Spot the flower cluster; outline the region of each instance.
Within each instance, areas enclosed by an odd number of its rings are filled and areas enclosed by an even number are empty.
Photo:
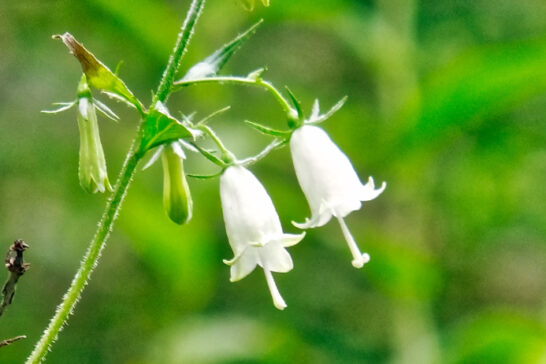
[[[121,80],[68,33],[58,36],[81,62],[84,73],[79,84],[76,101],[61,104],[60,109],[50,112],[58,112],[77,105],[80,134],[80,159],[79,174],[81,187],[90,192],[104,192],[111,189],[106,170],[106,164],[99,136],[96,109],[112,119],[117,119],[114,113],[92,96],[90,86],[135,108],[142,116],[135,152],[139,159],[150,151],[155,150],[146,167],[161,157],[164,176],[163,203],[167,216],[176,224],[185,224],[192,218],[193,203],[184,168],[185,150],[199,152],[222,169],[212,177],[220,176],[220,195],[227,236],[235,257],[223,261],[231,267],[231,281],[237,281],[247,276],[258,266],[262,267],[275,307],[283,310],[286,306],[271,273],[284,273],[293,269],[293,261],[286,248],[298,243],[305,237],[305,232],[297,234],[284,233],[273,202],[260,182],[246,167],[266,156],[270,151],[288,144],[298,182],[309,204],[311,215],[301,223],[292,222],[295,227],[302,230],[324,226],[334,217],[338,222],[352,256],[352,266],[362,268],[370,259],[369,254],[361,252],[344,220],[348,214],[361,208],[362,202],[373,200],[385,190],[386,182],[377,189],[371,176],[363,185],[348,158],[318,125],[332,116],[345,103],[344,98],[324,114],[320,113],[318,101],[313,105],[311,114],[307,119],[303,116],[300,103],[289,90],[290,102],[270,83],[261,79],[264,69],[259,69],[244,77],[220,77],[216,74],[228,59],[255,30],[258,23],[189,69],[179,81],[173,82],[172,89],[176,90],[190,85],[207,82],[230,83],[263,87],[271,92],[286,112],[289,130],[281,131],[248,121],[248,125],[276,139],[256,156],[238,161],[207,124],[210,118],[228,109],[222,109],[197,122],[192,121],[193,116],[183,116],[182,121],[173,117],[161,99],[154,100],[148,111]],[[214,143],[218,150],[208,150],[199,143],[201,138],[207,138]]]
[[[353,257],[352,264],[355,268],[362,268],[370,259],[369,255],[361,252],[343,219],[351,212],[360,209],[362,202],[374,199],[382,193],[386,186],[385,181],[377,190],[371,176],[366,184],[362,184],[347,156],[337,147],[324,130],[316,126],[318,115],[318,103],[310,119],[304,121],[290,132],[290,147],[293,163],[297,178],[311,209],[311,218],[307,218],[304,223],[292,223],[302,230],[323,226],[333,217],[337,219]],[[286,306],[275,284],[271,272],[289,272],[293,266],[291,258],[285,248],[296,244],[302,240],[305,234],[295,235],[283,233],[279,218],[270,198],[264,188],[252,173],[240,165],[235,164],[225,169],[220,179],[220,192],[223,212],[228,238],[235,255],[234,259],[224,262],[231,266],[231,281],[236,281],[246,276],[258,265],[263,268],[275,307],[283,310]]]
[[[59,109],[45,112],[56,113],[76,106],[80,140],[79,179],[82,188],[90,193],[112,191],[96,233],[61,304],[27,362],[41,362],[51,344],[73,310],[109,236],[139,164],[146,155],[153,154],[146,166],[161,158],[164,175],[163,192],[163,206],[168,217],[177,224],[186,224],[192,217],[193,202],[186,177],[207,178],[220,176],[220,197],[227,236],[234,255],[230,260],[223,261],[231,267],[231,281],[238,281],[260,266],[263,270],[275,307],[281,310],[287,306],[273,279],[273,273],[284,273],[293,269],[293,261],[286,248],[301,242],[306,231],[297,234],[284,233],[279,217],[271,199],[263,186],[247,167],[268,155],[274,149],[289,145],[296,175],[311,210],[311,215],[302,223],[293,223],[295,227],[303,230],[323,226],[333,217],[337,219],[353,257],[352,265],[359,269],[370,260],[369,255],[360,251],[344,220],[348,214],[360,208],[363,201],[373,200],[384,191],[386,184],[377,189],[371,176],[366,184],[362,184],[348,158],[317,124],[326,120],[343,105],[345,98],[321,115],[317,100],[308,119],[303,116],[301,104],[287,87],[288,98],[271,83],[262,78],[266,68],[260,68],[242,76],[220,76],[219,72],[229,59],[254,33],[262,21],[258,22],[216,50],[203,60],[189,67],[183,77],[177,80],[180,65],[206,0],[192,0],[166,67],[147,109],[118,75],[117,70],[113,72],[69,33],[54,35],[53,39],[60,39],[79,63],[83,72],[75,101],[60,104]],[[279,103],[288,121],[288,130],[278,130],[246,120],[246,124],[275,139],[259,153],[238,161],[207,124],[210,118],[230,108],[222,109],[197,122],[193,122],[193,114],[178,119],[170,114],[166,104],[170,95],[187,87],[207,83],[248,86],[264,89]],[[139,115],[137,130],[113,189],[108,178],[104,153],[100,140],[96,110],[115,120],[119,119],[111,110],[94,97],[91,90],[100,92],[134,109]],[[186,149],[197,152],[221,168],[220,172],[210,176],[185,174]],[[254,8],[257,0],[238,0],[248,11]],[[269,0],[260,0],[264,6],[269,6]],[[210,141],[216,146],[210,150]],[[201,141],[206,138],[209,146]]]

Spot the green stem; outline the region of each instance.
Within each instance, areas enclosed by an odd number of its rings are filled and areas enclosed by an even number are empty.
[[[199,84],[213,83],[224,84],[230,84],[262,87],[271,93],[287,114],[288,115],[293,116],[296,112],[291,106],[290,104],[278,90],[268,81],[260,79],[254,79],[242,77],[228,76],[220,76],[218,77],[211,77],[200,79],[196,79],[185,81],[181,80],[181,81],[174,82],[173,87],[174,85],[173,91],[177,91],[184,87]]]
[[[51,345],[56,339],[59,332],[76,306],[81,294],[87,283],[94,268],[97,264],[103,249],[115,222],[133,176],[135,173],[137,164],[141,156],[134,152],[136,143],[133,143],[133,146],[128,154],[123,166],[111,197],[108,202],[96,233],[90,244],[86,254],[70,286],[56,312],[54,316],[26,362],[26,364],[35,364],[43,361]]]
[[[171,91],[171,87],[182,58],[193,33],[194,28],[204,6],[205,0],[193,0],[186,16],[185,20],[179,33],[175,47],[170,57],[166,68],[163,74],[156,94],[151,105],[155,105],[157,101],[164,102],[167,98]]]
[[[94,268],[97,264],[120,210],[138,163],[143,154],[138,149],[140,132],[146,119],[146,113],[139,103],[137,108],[143,119],[139,126],[136,137],[128,153],[111,197],[108,202],[96,233],[92,240],[76,274],[68,290],[65,294],[55,314],[25,364],[35,364],[43,361],[50,347],[70,315],[73,311],[89,279]],[[176,45],[170,57],[152,104],[152,108],[158,101],[164,102],[170,93],[172,84],[185,50],[192,35],[196,23],[202,10],[205,0],[193,0],[177,39]]]
[[[288,143],[289,139],[275,139],[269,144],[258,154],[254,156],[246,158],[237,162],[240,165],[247,167],[253,164],[266,157],[269,153],[278,148]]]

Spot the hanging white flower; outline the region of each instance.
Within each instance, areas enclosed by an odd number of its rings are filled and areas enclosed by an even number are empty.
[[[375,189],[373,178],[370,177],[367,184],[362,184],[347,156],[336,146],[324,130],[314,125],[304,125],[293,132],[290,142],[291,153],[298,181],[308,201],[312,214],[304,223],[294,223],[298,228],[305,229],[323,226],[330,220],[332,216],[336,217],[353,256],[352,266],[360,268],[371,259],[367,253],[362,254],[343,220],[350,212],[360,209],[362,201],[368,201],[374,199],[387,187],[385,181],[379,189]],[[318,103],[313,113],[318,120]]]
[[[100,138],[96,111],[96,109],[112,120],[118,120],[118,117],[105,105],[98,100],[93,98],[85,75],[82,75],[77,91],[77,97],[76,101],[56,103],[59,107],[55,110],[44,110],[41,112],[55,114],[69,109],[76,105],[78,112],[77,119],[80,135],[79,166],[79,178],[81,187],[86,191],[92,193],[103,192],[112,190],[108,177],[105,158]]]
[[[272,296],[275,307],[281,310],[287,307],[277,288],[271,272],[289,272],[293,267],[293,261],[285,248],[296,244],[303,239],[305,234],[296,235],[283,233],[280,221],[271,199],[262,185],[250,171],[243,167],[234,165],[227,168],[220,178],[220,193],[223,213],[228,239],[234,253],[234,258],[223,262],[231,266],[231,282],[237,281],[243,278],[253,271],[257,265],[263,268],[268,286]]]

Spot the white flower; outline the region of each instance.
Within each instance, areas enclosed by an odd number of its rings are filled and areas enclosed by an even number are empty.
[[[363,185],[346,155],[336,146],[324,130],[316,126],[310,125],[304,125],[293,132],[290,142],[292,158],[298,180],[311,208],[312,216],[303,223],[294,225],[302,229],[324,226],[333,216],[337,218],[354,259],[352,263],[354,267],[360,268],[369,261],[369,254],[361,253],[343,219],[351,212],[360,209],[362,201],[368,201],[374,199],[387,187],[384,181],[380,189],[375,189],[373,178],[370,176],[368,183]]]
[[[296,244],[303,238],[305,234],[296,235],[283,233],[280,221],[271,199],[262,185],[251,172],[241,166],[230,166],[225,170],[220,179],[220,193],[223,213],[228,239],[234,253],[234,259],[223,262],[231,266],[231,282],[238,281],[252,272],[257,264],[263,268],[269,289],[271,293],[275,307],[282,310],[286,305],[277,288],[271,272],[289,272],[293,267],[293,261],[285,248]]]

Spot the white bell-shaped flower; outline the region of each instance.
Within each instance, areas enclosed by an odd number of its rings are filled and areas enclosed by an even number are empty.
[[[237,281],[243,278],[253,271],[257,264],[263,268],[268,286],[272,296],[275,307],[282,310],[286,305],[277,288],[271,272],[289,272],[293,267],[293,261],[285,248],[297,244],[306,234],[284,234],[279,218],[271,199],[262,185],[252,173],[242,166],[230,166],[225,170],[220,179],[220,193],[224,220],[230,245],[234,253],[234,259],[223,262],[231,266],[231,282]]]
[[[352,263],[354,267],[360,268],[370,260],[367,253],[362,254],[343,220],[350,212],[360,209],[362,201],[368,201],[374,199],[387,187],[385,181],[379,189],[375,189],[373,178],[371,176],[367,184],[362,184],[347,156],[336,146],[324,130],[316,126],[310,125],[304,125],[293,132],[290,142],[291,153],[296,174],[300,185],[308,201],[312,214],[304,223],[294,223],[294,225],[302,229],[324,226],[333,216],[337,218],[354,259]]]

